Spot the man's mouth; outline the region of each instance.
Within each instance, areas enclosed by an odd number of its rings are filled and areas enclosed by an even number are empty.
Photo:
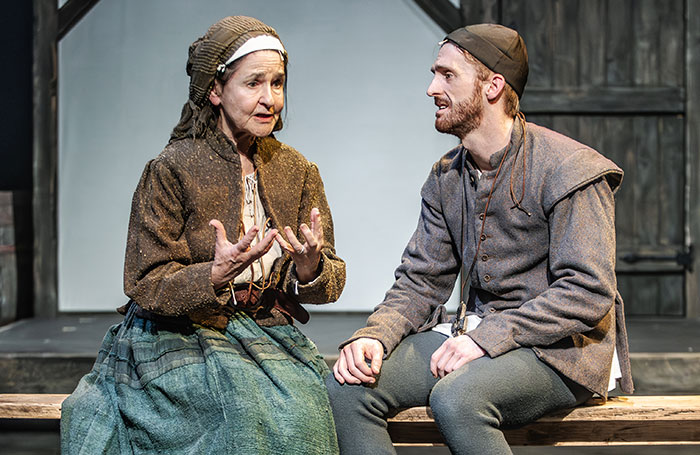
[[[439,99],[437,99],[435,100],[435,104],[437,107],[439,112],[448,108],[450,106],[449,105],[448,101]]]
[[[447,110],[449,106],[448,103],[442,102],[436,102],[435,105],[437,106],[437,110],[435,114],[437,116],[438,116],[443,113],[444,113],[445,110]]]

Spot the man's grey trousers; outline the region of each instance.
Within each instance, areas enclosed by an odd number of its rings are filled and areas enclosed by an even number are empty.
[[[331,374],[326,380],[338,434],[341,455],[396,454],[389,437],[385,416],[391,409],[430,405],[439,429],[453,454],[510,454],[510,449],[500,429],[524,425],[553,410],[574,406],[587,400],[591,393],[560,375],[540,360],[530,348],[521,348],[492,359],[488,357],[479,358],[440,379],[434,378],[430,371],[430,356],[447,338],[438,332],[430,331],[406,337],[383,363],[377,382],[373,385],[340,385]]]

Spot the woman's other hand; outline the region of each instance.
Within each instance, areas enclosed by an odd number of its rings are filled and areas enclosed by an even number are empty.
[[[214,288],[218,289],[231,281],[257,259],[263,256],[272,247],[275,237],[279,235],[277,229],[271,229],[263,239],[251,247],[252,243],[261,228],[254,226],[235,244],[228,241],[224,226],[219,220],[213,219],[209,223],[216,231],[215,253],[211,273],[211,280]]]
[[[287,239],[286,241],[279,232],[275,237],[282,249],[286,251],[292,258],[295,264],[297,277],[301,283],[307,283],[314,280],[317,277],[319,264],[321,256],[321,251],[324,245],[324,239],[320,211],[316,208],[312,208],[310,216],[311,228],[304,223],[300,225],[300,230],[305,240],[304,245],[299,241],[290,227],[286,226],[284,229]]]

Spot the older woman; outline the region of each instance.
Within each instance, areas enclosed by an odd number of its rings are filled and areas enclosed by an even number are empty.
[[[190,46],[187,72],[190,77],[189,99],[166,147],[159,156],[147,164],[134,195],[126,250],[124,286],[130,301],[124,308],[125,320],[108,331],[93,370],[83,378],[74,393],[64,402],[61,428],[63,453],[151,453],[330,454],[338,452],[334,428],[323,379],[329,371],[312,342],[297,330],[292,321],[307,322],[309,315],[299,303],[335,302],[345,283],[345,264],[334,252],[332,220],[317,167],[292,148],[275,140],[272,132],[281,129],[288,56],[275,30],[253,18],[237,16],[222,19]]]

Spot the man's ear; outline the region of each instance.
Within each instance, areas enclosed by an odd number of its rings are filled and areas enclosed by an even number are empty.
[[[221,83],[217,80],[215,80],[211,91],[209,95],[209,99],[213,106],[219,106],[221,103]]]
[[[489,101],[495,101],[500,95],[503,91],[507,83],[502,74],[494,73],[491,77],[490,81],[485,93]]]

